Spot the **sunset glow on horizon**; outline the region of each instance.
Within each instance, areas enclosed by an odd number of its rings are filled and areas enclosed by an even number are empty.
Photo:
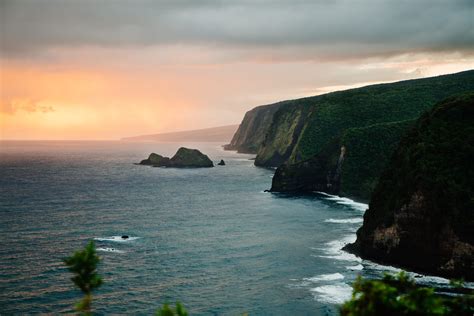
[[[118,139],[128,136],[238,124],[247,110],[259,105],[375,83],[418,78],[474,69],[474,52],[472,35],[471,6],[466,11],[461,2],[451,6],[440,2],[424,17],[410,16],[411,25],[400,31],[413,35],[409,40],[394,40],[390,28],[397,14],[408,14],[402,6],[382,5],[376,9],[382,17],[373,23],[389,23],[378,31],[374,25],[364,26],[358,19],[348,18],[345,32],[354,27],[360,28],[360,35],[341,36],[341,31],[322,29],[322,24],[307,14],[342,16],[348,14],[345,0],[334,6],[302,2],[295,5],[281,3],[266,10],[262,3],[254,6],[245,2],[239,5],[212,5],[212,1],[201,6],[190,2],[167,3],[161,8],[159,3],[124,1],[125,7],[132,8],[138,17],[108,2],[77,1],[67,5],[60,1],[4,1],[0,6],[1,29],[0,84],[0,139]],[[441,12],[448,17],[456,16],[458,23],[431,37],[430,19],[440,19]],[[267,27],[261,23],[270,17],[274,24]],[[466,33],[453,44],[447,39]],[[272,28],[287,25],[282,34]],[[392,36],[393,44],[384,41]]]

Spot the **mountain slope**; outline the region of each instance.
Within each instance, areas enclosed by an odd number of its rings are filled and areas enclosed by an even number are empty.
[[[239,125],[229,125],[225,126],[195,130],[165,133],[146,135],[131,137],[122,138],[122,140],[129,141],[146,141],[169,142],[178,142],[182,141],[195,142],[228,142],[232,138],[236,131]]]

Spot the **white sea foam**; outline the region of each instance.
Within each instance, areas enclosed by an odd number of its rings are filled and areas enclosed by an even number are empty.
[[[113,248],[100,248],[100,247],[95,250],[105,252],[122,253],[126,253],[124,251]]]
[[[335,283],[337,284],[319,286],[311,289],[311,291],[314,295],[315,299],[323,303],[340,304],[351,298],[352,291],[352,287],[344,283]]]
[[[353,271],[358,271],[363,270],[364,266],[360,264],[352,266],[346,266],[346,269]]]
[[[390,266],[384,265],[376,263],[370,261],[366,261],[368,269],[382,271],[382,272],[397,273],[403,270],[400,269],[392,266]]]
[[[314,277],[308,278],[307,278],[302,279],[308,281],[312,282],[331,281],[344,279],[344,277],[342,274],[338,273],[334,273],[332,274],[322,274]]]
[[[326,247],[322,249],[326,255],[319,256],[321,257],[328,258],[345,261],[361,262],[362,260],[361,258],[349,253],[342,250],[343,246],[356,240],[356,236],[354,235],[349,235],[337,240],[332,241],[325,244]]]
[[[326,219],[325,222],[332,223],[338,223],[342,224],[347,223],[361,223],[363,222],[363,218],[361,217],[357,218],[341,219],[335,219],[329,218],[331,219]]]
[[[134,237],[130,236],[127,238],[122,238],[122,236],[113,236],[109,237],[97,237],[93,239],[99,241],[118,242],[127,242],[139,239],[141,237]]]
[[[405,271],[408,275],[416,281],[416,283],[423,285],[441,287],[446,287],[450,285],[450,280],[445,278],[408,271]],[[364,264],[366,269],[373,270],[381,272],[387,272],[393,274],[395,274],[402,271],[402,269],[395,267],[386,265],[378,264],[364,259]],[[466,282],[464,285],[465,287],[474,289],[474,282]]]
[[[357,202],[351,199],[328,194],[323,192],[315,192],[317,193],[326,196],[326,199],[332,201],[336,202],[338,204],[348,206],[354,209],[359,211],[364,212],[368,209],[368,204]]]

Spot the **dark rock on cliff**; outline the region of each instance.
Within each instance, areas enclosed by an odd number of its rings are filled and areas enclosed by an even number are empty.
[[[304,192],[313,192],[315,191],[326,192],[330,194],[334,194],[339,192],[340,183],[341,167],[345,158],[345,147],[338,147],[338,142],[332,142],[327,149],[320,154],[308,160],[292,165],[285,164],[276,169],[272,182],[271,192],[291,192],[295,193]]]
[[[190,149],[181,147],[171,159],[154,153],[150,154],[149,158],[140,162],[140,164],[145,165],[150,165],[156,167],[164,167],[187,168],[214,167],[213,163],[208,156],[202,153],[196,149]]]
[[[219,163],[218,164],[218,165],[222,166],[226,165],[225,164],[224,160],[221,159]]]
[[[373,194],[369,207],[364,216],[363,226],[358,230],[356,243],[347,246],[347,250],[354,252],[365,258],[427,272],[452,278],[464,278],[468,280],[474,280],[474,112],[474,93],[448,99],[420,118],[415,127],[403,138],[393,156],[388,167],[383,174]]]

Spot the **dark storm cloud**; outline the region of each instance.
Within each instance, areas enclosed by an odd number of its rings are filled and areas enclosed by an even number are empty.
[[[1,52],[11,57],[32,56],[52,48],[88,46],[105,47],[134,47],[171,44],[196,45],[245,49],[271,50],[277,56],[278,51],[297,50],[302,55],[329,56],[333,55],[350,56],[368,56],[425,51],[457,51],[473,53],[474,47],[474,0],[393,0],[275,1],[133,1],[2,0],[0,4]]]

